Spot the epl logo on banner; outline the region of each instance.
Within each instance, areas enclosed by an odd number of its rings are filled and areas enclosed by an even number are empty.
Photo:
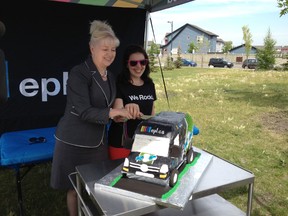
[[[61,89],[61,85],[59,81],[55,78],[47,78],[49,79],[43,78],[42,77],[40,85],[39,84],[35,79],[31,78],[25,78],[19,85],[19,90],[22,95],[26,97],[31,97],[36,96],[39,92],[41,95],[42,102],[47,102],[48,100],[48,96],[54,96],[58,95]],[[68,72],[63,72],[63,95],[67,95],[67,91],[66,87],[68,76]],[[48,88],[49,85],[52,88]]]

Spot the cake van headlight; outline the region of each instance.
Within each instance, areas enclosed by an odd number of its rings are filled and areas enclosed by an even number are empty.
[[[168,175],[169,168],[167,164],[163,164],[160,169],[159,178],[162,179],[166,179]]]
[[[123,171],[128,172],[129,170],[129,159],[127,158],[125,158],[122,169]]]
[[[163,164],[160,169],[160,173],[163,174],[167,174],[169,170],[169,168],[167,164]]]

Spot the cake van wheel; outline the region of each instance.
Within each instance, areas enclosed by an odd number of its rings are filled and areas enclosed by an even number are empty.
[[[172,187],[177,183],[178,179],[178,175],[179,173],[177,169],[174,169],[171,173],[170,175],[169,186]]]
[[[194,152],[192,148],[190,149],[189,150],[187,154],[187,162],[188,164],[192,162],[194,158]]]

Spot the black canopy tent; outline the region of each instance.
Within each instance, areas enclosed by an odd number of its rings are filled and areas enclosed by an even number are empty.
[[[17,2],[8,0],[2,0],[0,4],[0,20],[6,25],[6,33],[0,40],[0,48],[5,52],[7,78],[8,78],[6,95],[9,97],[7,101],[0,103],[0,134],[8,131],[12,131],[46,127],[55,126],[64,111],[66,90],[65,85],[68,73],[72,66],[79,63],[89,55],[89,24],[93,19],[107,20],[112,26],[121,42],[120,46],[117,50],[117,58],[110,68],[115,73],[120,72],[122,52],[126,46],[131,43],[144,45],[146,41],[148,17],[150,12],[164,9],[187,2],[192,0],[142,0],[137,1],[123,0],[109,0],[105,1],[89,0],[75,0],[70,1],[65,0],[53,1],[34,1],[29,0]],[[0,91],[4,91],[6,88],[0,86]],[[16,7],[19,8],[16,13]]]
[[[109,7],[128,8],[136,8],[143,9],[149,12],[153,12],[169,8],[188,2],[192,1],[194,0],[100,0],[102,1],[96,0],[50,0],[52,1],[65,2],[81,4],[85,4],[92,5]]]
[[[13,134],[17,133],[20,137],[22,132],[33,129],[33,132],[50,127],[55,127],[64,111],[66,91],[66,83],[71,67],[83,61],[89,54],[89,25],[94,19],[105,20],[111,24],[120,41],[120,46],[117,50],[117,56],[110,69],[117,74],[121,69],[121,60],[123,51],[127,45],[131,43],[145,45],[147,32],[147,22],[150,12],[160,10],[187,2],[192,0],[139,0],[135,1],[127,0],[83,0],[86,4],[82,4],[82,0],[76,0],[69,4],[66,0],[57,1],[33,0],[18,1],[0,0],[0,21],[5,24],[5,35],[1,31],[0,46],[0,80],[0,138],[4,141],[4,136],[17,139]],[[23,215],[21,180],[33,165],[39,163],[30,158],[31,162],[12,164],[4,165],[15,169],[20,215]],[[28,165],[28,169],[21,177],[20,168]],[[32,145],[28,152],[22,151],[25,156],[31,151],[32,147],[41,145]],[[19,142],[24,139],[27,148],[25,135]],[[3,152],[1,147],[1,163]],[[53,134],[51,139],[54,144]],[[22,149],[16,149],[19,153]],[[52,158],[48,156],[44,160]],[[16,148],[10,151],[15,152]],[[6,146],[11,143],[6,142]]]
[[[0,47],[4,52],[8,67],[9,89],[9,97],[7,101],[0,106],[0,133],[11,131],[55,126],[64,110],[65,102],[65,83],[68,75],[67,74],[72,67],[85,59],[89,54],[89,22],[95,19],[106,20],[112,25],[121,42],[116,59],[110,69],[115,72],[119,71],[120,60],[122,51],[128,43],[143,44],[146,12],[140,9],[133,9],[113,8],[64,3],[60,2],[42,1],[34,2],[26,1],[22,3],[20,13],[12,13],[16,6],[10,3],[6,4],[1,3],[0,9],[1,19],[6,27],[6,32],[0,42]],[[125,25],[121,25],[119,21],[119,16]]]

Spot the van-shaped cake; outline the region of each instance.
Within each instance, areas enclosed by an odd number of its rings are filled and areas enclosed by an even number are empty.
[[[177,183],[180,170],[188,163],[192,162],[194,157],[194,153],[192,145],[193,131],[193,123],[192,118],[188,113],[164,111],[166,112],[161,112],[154,116],[146,120],[143,120],[138,126],[135,132],[131,152],[129,156],[125,158],[121,172],[124,177],[132,178],[140,180],[168,185],[172,187]]]

